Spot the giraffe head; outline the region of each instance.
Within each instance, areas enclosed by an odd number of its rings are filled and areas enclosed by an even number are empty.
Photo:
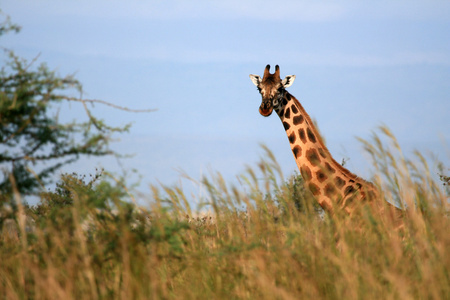
[[[259,109],[260,114],[266,117],[270,116],[274,108],[276,108],[282,104],[282,99],[285,93],[285,88],[291,86],[295,78],[295,75],[289,75],[285,77],[285,79],[281,80],[280,75],[280,70],[278,65],[276,65],[274,74],[270,74],[270,65],[267,65],[264,71],[264,74],[262,79],[257,75],[250,74],[250,78],[257,87],[262,97],[262,102]]]

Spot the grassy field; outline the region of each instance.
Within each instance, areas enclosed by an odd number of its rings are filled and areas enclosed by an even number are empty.
[[[74,175],[64,175],[55,191],[42,193],[40,205],[33,207],[22,205],[20,195],[16,194],[14,204],[1,207],[0,270],[0,297],[9,299],[450,299],[450,222],[448,212],[448,178],[442,178],[442,182],[433,179],[435,171],[418,152],[412,160],[404,158],[396,141],[385,128],[381,138],[375,135],[372,141],[361,141],[373,159],[375,181],[388,201],[405,204],[408,208],[402,219],[403,226],[400,230],[389,217],[380,215],[368,206],[360,206],[351,217],[338,213],[332,216],[322,214],[311,196],[303,188],[301,178],[294,175],[287,180],[279,182],[280,170],[268,149],[265,160],[241,176],[242,185],[238,187],[229,186],[218,174],[202,181],[206,193],[203,207],[192,208],[182,190],[176,187],[153,187],[149,206],[144,208],[135,206],[126,188],[112,180],[106,174],[84,178]],[[211,213],[197,213],[200,208]]]

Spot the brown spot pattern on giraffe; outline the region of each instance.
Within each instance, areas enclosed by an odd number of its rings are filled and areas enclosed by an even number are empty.
[[[285,115],[284,113],[285,118],[289,119],[290,117],[290,108],[287,108],[285,111]]]
[[[304,129],[302,128],[300,128],[298,132],[299,132],[299,136],[301,140],[303,143],[307,143],[307,142]]]
[[[299,116],[294,116],[293,121],[294,125],[298,125],[302,123],[303,123],[304,119],[305,118],[301,115],[297,115]]]
[[[296,138],[296,136],[294,132],[292,132],[288,137],[291,144],[293,144],[295,142]]]
[[[311,180],[312,176],[311,171],[308,166],[302,166],[300,169],[301,174],[304,180],[307,181]]]
[[[320,159],[316,149],[314,148],[312,148],[306,151],[306,157],[309,162],[313,165],[316,166],[320,164]]]
[[[293,113],[293,114],[297,114],[298,113],[298,109],[294,103],[291,107],[291,109]]]
[[[291,127],[290,126],[287,122],[283,122],[283,125],[286,131],[287,130]]]
[[[336,171],[327,161],[325,164],[326,170],[330,173],[335,173]]]
[[[332,186],[332,184],[330,184],[330,183],[325,186],[325,195],[329,197],[331,197],[335,195],[336,193],[336,189],[333,184]]]
[[[349,186],[347,186],[344,191],[344,195],[346,196],[354,192],[355,190],[355,188],[351,185]]]
[[[314,196],[320,195],[320,190],[318,186],[317,185],[313,183],[309,183],[309,185],[308,186],[311,192]]]
[[[316,173],[317,180],[320,182],[324,182],[327,178],[328,180],[328,176],[321,170],[318,170]]]
[[[308,129],[307,127],[307,134],[309,139],[312,143],[316,143],[316,138],[314,134],[309,127]]]
[[[326,158],[326,154],[323,148],[319,148],[318,150],[320,155],[324,158]]]
[[[299,158],[297,157],[301,156],[302,152],[302,150],[300,146],[296,145],[293,149],[293,151],[295,158]]]
[[[345,181],[341,178],[340,177],[336,177],[334,180],[335,183],[338,188],[342,188],[345,184]]]

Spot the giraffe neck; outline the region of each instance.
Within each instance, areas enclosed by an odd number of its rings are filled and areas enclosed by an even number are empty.
[[[377,194],[375,187],[370,183],[356,176],[334,160],[330,153],[324,144],[320,135],[309,116],[296,98],[285,91],[283,99],[279,106],[274,108],[281,120],[287,135],[298,167],[304,180],[305,184],[323,208],[332,212],[335,207],[342,207],[350,213],[351,209],[350,203],[354,203],[354,200],[363,200],[367,198],[374,198]]]

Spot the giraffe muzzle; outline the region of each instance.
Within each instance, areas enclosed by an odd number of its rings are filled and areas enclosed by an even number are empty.
[[[266,117],[270,116],[273,110],[273,107],[271,101],[263,101],[260,107],[259,106],[259,111],[262,116]]]

